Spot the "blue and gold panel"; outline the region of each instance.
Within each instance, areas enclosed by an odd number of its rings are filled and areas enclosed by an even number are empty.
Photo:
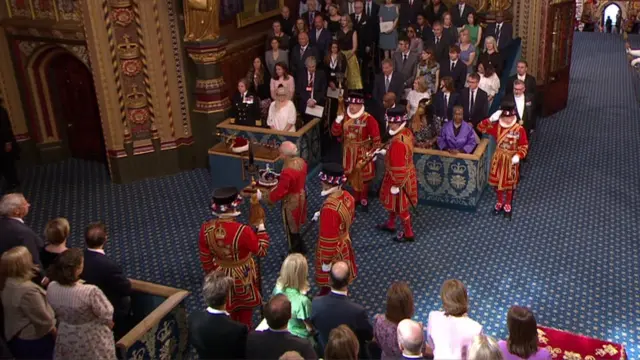
[[[489,143],[489,139],[483,139],[472,154],[458,154],[454,155],[444,151],[425,149],[414,149],[414,162],[417,171],[419,203],[449,207],[465,210],[475,210],[478,202],[487,183],[487,147]]]

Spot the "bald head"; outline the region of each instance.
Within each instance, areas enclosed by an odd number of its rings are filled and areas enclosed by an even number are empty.
[[[330,272],[330,287],[334,290],[343,291],[347,288],[351,274],[350,272],[349,265],[344,261],[338,261],[332,265]]]
[[[397,331],[398,344],[405,355],[418,355],[422,354],[424,343],[423,330],[419,323],[410,319],[405,319],[398,324]]]
[[[10,193],[3,196],[0,200],[0,216],[12,217],[19,218],[24,218],[28,213],[29,208],[29,204],[22,193]]]
[[[279,150],[280,154],[284,157],[290,157],[297,156],[298,154],[298,149],[296,145],[293,142],[289,141],[285,141],[280,145]]]

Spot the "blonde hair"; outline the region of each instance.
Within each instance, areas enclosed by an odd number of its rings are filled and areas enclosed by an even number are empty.
[[[348,15],[342,15],[342,18],[345,18],[347,22],[347,28],[349,31],[353,30],[353,23],[351,17]]]
[[[288,256],[284,261],[281,267],[280,273],[276,283],[277,287],[283,290],[287,288],[291,288],[299,290],[301,292],[306,292],[310,289],[308,278],[308,264],[306,258],[302,255],[298,253],[295,253]]]
[[[28,249],[24,246],[16,246],[3,253],[0,259],[0,289],[4,288],[5,283],[8,278],[15,278],[27,281],[35,277],[38,268],[33,262],[32,256]]]
[[[490,43],[493,45],[493,49],[495,52],[499,52],[497,43],[496,39],[492,36],[487,36],[485,39],[485,47],[484,52],[487,52],[486,44]]]
[[[468,360],[505,360],[499,346],[495,339],[487,335],[482,334],[474,337],[473,341],[468,351]]]
[[[419,77],[415,80],[418,82],[417,91],[421,93],[427,92],[428,90],[428,88],[427,83],[424,77]]]
[[[48,243],[55,245],[61,244],[66,241],[69,235],[70,231],[70,226],[68,220],[64,218],[60,217],[52,220],[47,223],[45,229],[45,238]]]

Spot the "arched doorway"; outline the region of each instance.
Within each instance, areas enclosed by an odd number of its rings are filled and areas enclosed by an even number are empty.
[[[56,56],[49,62],[47,72],[49,89],[60,133],[65,139],[72,157],[105,162],[106,156],[102,127],[92,75],[88,67],[73,55],[67,52],[63,52]]]
[[[619,26],[622,24],[618,24],[621,20],[622,11],[620,7],[617,3],[612,3],[607,4],[603,9],[601,20],[601,25],[605,32],[618,32]],[[608,22],[609,18],[611,21],[610,23]],[[620,17],[617,16],[620,15]]]

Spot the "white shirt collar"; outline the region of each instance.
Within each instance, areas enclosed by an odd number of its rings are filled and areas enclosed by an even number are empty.
[[[309,45],[301,47],[301,51],[306,51],[306,49],[308,46]]]
[[[206,311],[211,314],[216,314],[214,315],[223,314],[229,316],[230,314],[226,311],[222,310],[218,310],[210,307],[207,307]]]
[[[522,75],[517,74],[517,78],[522,81],[524,81],[526,77],[526,74],[521,76]]]
[[[525,100],[525,96],[523,95],[518,96],[514,95],[514,99],[517,101],[523,101]]]
[[[9,217],[9,218],[20,222],[24,224],[24,220],[22,218],[14,217]]]
[[[416,359],[424,357],[421,355],[410,355],[402,353],[402,356],[405,358],[416,358]]]
[[[341,186],[335,186],[331,188],[326,190],[322,190],[321,192],[321,196],[327,196],[340,190],[341,190]]]
[[[104,249],[95,249],[87,248],[88,252],[89,251],[100,253],[104,255],[105,255],[105,253]]]
[[[403,56],[408,57],[410,53],[410,50],[404,53],[402,53]]]
[[[343,291],[333,290],[332,288],[331,293],[333,293],[337,295],[348,296],[348,292],[347,291]]]
[[[387,75],[385,75],[385,79],[386,78],[390,81],[391,81],[393,72],[391,74]]]
[[[497,26],[501,27],[504,23],[505,22],[499,22],[501,23],[496,23]]]

